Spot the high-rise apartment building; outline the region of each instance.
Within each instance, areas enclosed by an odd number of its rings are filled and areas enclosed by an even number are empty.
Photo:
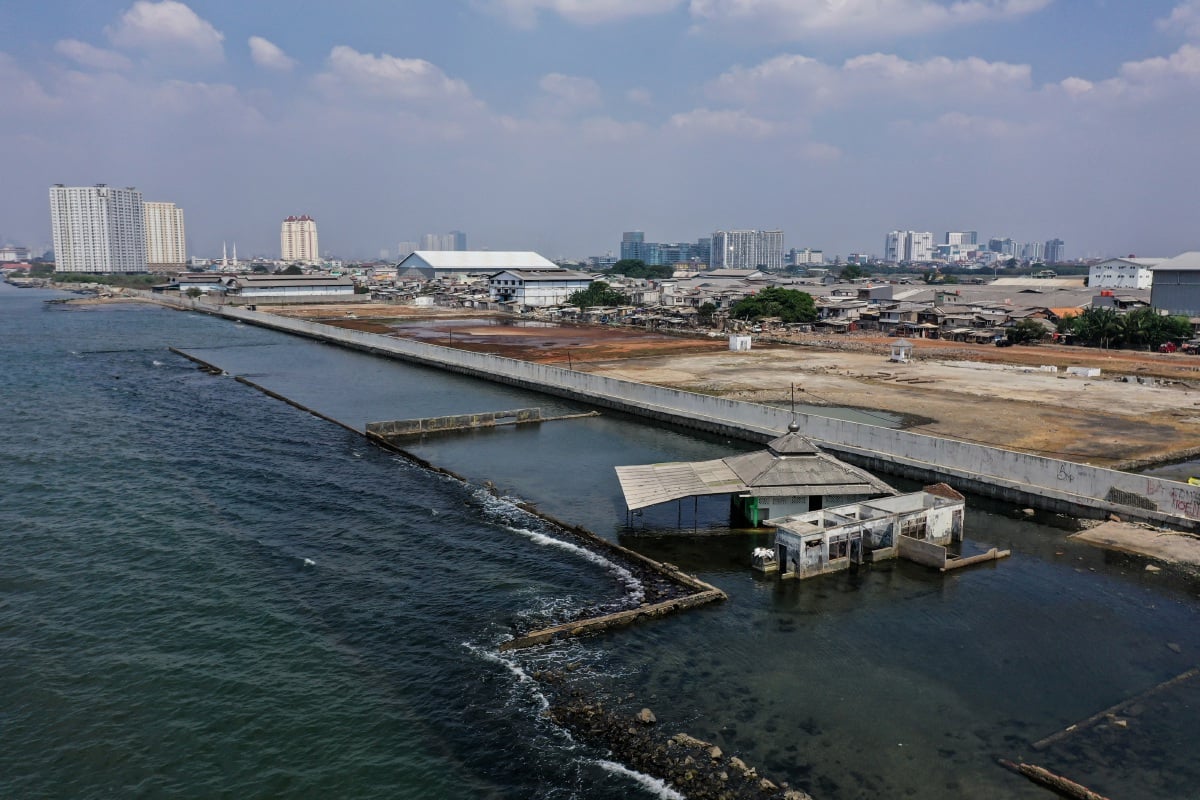
[[[466,251],[466,234],[460,231],[452,231],[445,234],[439,234],[427,233],[422,236],[420,250],[425,251]]]
[[[888,233],[885,239],[884,261],[893,263],[908,262],[922,262],[932,260],[934,253],[933,236],[932,232],[901,231],[895,230]]]
[[[1020,256],[1021,260],[1030,262],[1041,261],[1043,257],[1043,243],[1039,242],[1028,242],[1023,245],[1020,252]]]
[[[56,272],[104,274],[121,273],[143,273],[147,271],[147,260],[143,200],[141,192],[132,187],[120,189],[101,184],[90,187],[67,187],[58,183],[49,189]]]
[[[753,269],[782,270],[784,265],[783,252],[783,232],[779,230],[764,231],[754,230],[733,230],[729,231],[715,231],[711,238],[711,249],[710,268],[715,269]]]
[[[975,231],[959,231],[955,232],[947,232],[944,244],[951,245],[976,245],[978,241],[978,233]]]
[[[798,249],[792,248],[788,254],[788,260],[791,265],[796,266],[807,266],[820,265],[824,264],[824,255],[822,250],[816,250],[809,248]]]
[[[1063,240],[1055,238],[1045,242],[1044,247],[1044,261],[1049,264],[1055,264],[1065,262],[1065,244]]]
[[[410,255],[417,250],[417,243],[412,241],[399,241],[397,249],[397,261],[401,261],[409,255]]]
[[[288,262],[319,263],[320,259],[318,244],[317,226],[314,219],[308,215],[289,216],[283,221],[281,229],[281,260]]]
[[[144,226],[148,269],[153,272],[176,272],[186,270],[187,266],[186,245],[183,212],[174,203],[164,202],[144,202]]]
[[[1017,244],[1010,238],[991,238],[988,243],[988,249],[991,251],[1007,257],[1013,257],[1017,255]]]

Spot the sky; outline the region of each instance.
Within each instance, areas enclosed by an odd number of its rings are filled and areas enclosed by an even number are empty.
[[[43,0],[0,3],[0,241],[40,248],[51,241],[47,190],[52,184],[136,186],[148,200],[174,202],[184,209],[190,255],[219,256],[222,242],[238,243],[239,254],[278,257],[280,221],[292,213],[316,218],[322,252],[346,258],[373,258],[428,233],[465,230],[471,248],[537,251],[550,258],[577,258],[617,251],[623,230],[642,230],[647,241],[691,241],[723,228],[783,229],[787,248],[819,247],[828,254],[881,253],[888,230],[967,231],[1024,241],[1065,240],[1068,256],[1171,256],[1200,245],[1200,0],[340,0]]]

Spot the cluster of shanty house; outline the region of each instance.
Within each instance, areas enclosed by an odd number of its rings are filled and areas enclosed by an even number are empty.
[[[670,279],[644,280],[564,268],[531,251],[416,251],[394,267],[378,265],[353,276],[314,272],[297,276],[202,273],[181,276],[165,289],[220,294],[229,302],[340,302],[364,300],[471,308],[537,315],[552,319],[578,319],[655,328],[715,328],[736,331],[750,326],[765,334],[807,331],[830,333],[876,332],[891,336],[987,342],[1024,318],[1038,320],[1052,333],[1059,321],[1096,305],[1123,311],[1150,305],[1151,291],[1143,273],[1158,272],[1196,253],[1148,266],[1149,259],[1112,259],[1096,267],[1090,288],[1077,278],[978,278],[956,285],[914,283],[913,276],[838,284],[831,276],[805,277],[774,274],[763,271],[726,269],[676,272]],[[790,323],[769,319],[746,323],[729,318],[729,311],[738,301],[772,286],[798,290],[814,296],[818,318],[813,323]],[[568,297],[602,279],[627,298],[626,306],[580,309],[567,304]],[[1194,271],[1173,268],[1158,277],[1179,283],[1200,272],[1199,257]],[[1186,287],[1174,295],[1190,294]]]

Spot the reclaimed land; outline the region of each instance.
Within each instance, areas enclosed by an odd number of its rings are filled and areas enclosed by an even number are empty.
[[[649,332],[627,327],[584,325],[543,326],[531,321],[482,312],[444,309],[419,310],[391,305],[360,305],[353,307],[293,307],[268,310],[335,325],[541,363],[550,363],[591,373],[747,401],[777,404],[789,401],[794,384],[798,403],[847,406],[915,419],[912,431],[1113,468],[1128,468],[1190,457],[1200,452],[1200,356],[1096,349],[1045,344],[1005,348],[935,340],[916,340],[911,364],[892,364],[887,359],[891,338],[874,335],[794,335],[755,343],[752,352],[730,353],[724,338]],[[1067,367],[1101,368],[1099,378],[1066,377]],[[1042,365],[1058,367],[1058,373],[1041,372]]]

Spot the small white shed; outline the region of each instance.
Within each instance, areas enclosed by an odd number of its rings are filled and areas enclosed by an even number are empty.
[[[911,359],[913,345],[910,341],[903,339],[899,339],[891,343],[891,351],[889,361],[899,363],[908,363]]]

